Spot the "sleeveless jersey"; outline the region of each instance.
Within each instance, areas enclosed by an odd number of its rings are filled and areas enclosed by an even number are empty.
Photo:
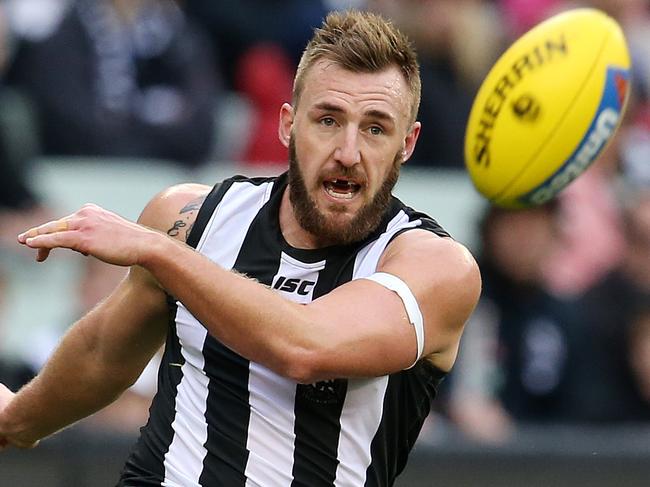
[[[300,385],[240,356],[213,338],[182,304],[170,298],[169,333],[158,377],[158,390],[150,410],[150,418],[126,464],[119,486],[229,487],[335,487],[390,486],[403,467],[430,408],[438,383],[444,374],[422,358],[414,367],[387,376],[365,379],[340,379]],[[447,238],[448,234],[431,218],[408,207],[395,198],[378,228],[361,243],[310,250],[291,248],[283,238],[279,224],[279,206],[287,181],[287,174],[278,177],[250,179],[238,176],[215,186],[201,208],[187,242],[222,267],[235,270],[271,287],[287,299],[305,304],[351,280],[374,274],[379,258],[390,241],[405,230],[421,228]]]

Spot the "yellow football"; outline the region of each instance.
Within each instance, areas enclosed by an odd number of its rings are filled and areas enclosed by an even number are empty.
[[[467,169],[477,190],[495,205],[514,208],[531,206],[547,202],[584,171],[598,156],[617,129],[626,106],[630,76],[630,57],[622,30],[615,20],[597,9],[581,8],[560,13],[539,24],[513,43],[497,61],[483,82],[474,100],[465,135],[465,161]]]

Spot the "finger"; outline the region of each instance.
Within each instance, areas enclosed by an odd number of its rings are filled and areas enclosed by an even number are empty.
[[[21,243],[26,243],[27,239],[42,235],[61,232],[64,232],[70,229],[70,219],[67,217],[51,221],[36,227],[34,227],[19,235],[17,240]]]
[[[25,243],[28,247],[44,251],[37,255],[37,261],[39,256],[44,260],[49,254],[49,250],[56,248],[67,248],[73,250],[79,251],[79,232],[75,231],[60,231],[56,233],[48,233],[26,238]]]
[[[57,220],[51,221],[36,227],[34,227],[19,235],[18,238],[19,242],[24,243],[29,238],[44,234],[54,233],[68,230],[68,220],[64,218]]]
[[[46,248],[38,248],[37,251],[36,260],[37,262],[41,262],[45,261],[48,257],[50,253],[50,249]]]

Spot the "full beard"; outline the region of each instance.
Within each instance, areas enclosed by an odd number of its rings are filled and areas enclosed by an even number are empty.
[[[346,245],[364,240],[378,227],[391,202],[392,191],[398,179],[401,165],[401,151],[396,154],[390,171],[379,189],[370,201],[360,208],[352,218],[343,222],[334,218],[329,218],[320,211],[308,192],[297,158],[294,140],[292,136],[289,147],[289,196],[295,216],[303,229],[315,236],[326,245]],[[354,171],[341,167],[342,176],[352,176]],[[342,204],[340,210],[334,205],[333,212],[346,210]]]

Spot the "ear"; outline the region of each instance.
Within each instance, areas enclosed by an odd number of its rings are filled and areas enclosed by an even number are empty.
[[[404,140],[404,147],[402,153],[402,162],[406,162],[411,156],[415,148],[421,129],[421,124],[419,121],[415,121],[411,127]]]
[[[280,141],[285,147],[289,147],[290,136],[293,124],[294,118],[294,111],[292,106],[288,103],[284,103],[281,108],[279,118],[279,123],[278,134]]]

